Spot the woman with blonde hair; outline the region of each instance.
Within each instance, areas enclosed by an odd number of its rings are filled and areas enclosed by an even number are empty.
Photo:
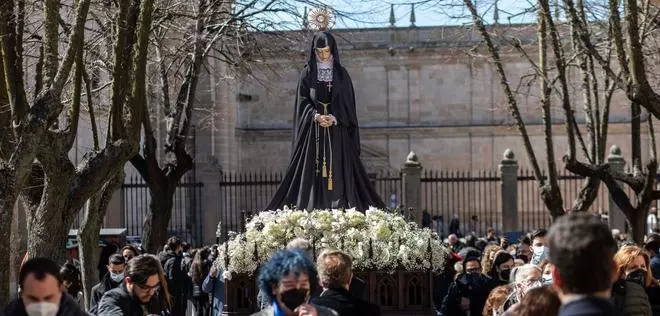
[[[497,316],[502,315],[505,311],[505,304],[507,300],[513,289],[511,285],[507,283],[507,285],[498,286],[491,291],[486,301],[482,315],[485,316]]]
[[[484,250],[481,262],[481,266],[483,270],[482,273],[488,275],[490,274],[490,270],[493,262],[495,258],[496,253],[503,249],[498,245],[497,245],[492,244],[487,246]]]
[[[616,268],[616,280],[612,289],[612,295],[615,307],[619,314],[627,316],[642,315],[651,315],[651,310],[648,297],[645,290],[653,284],[653,280],[649,268],[650,259],[647,253],[641,248],[635,245],[629,245],[620,248],[614,257]]]

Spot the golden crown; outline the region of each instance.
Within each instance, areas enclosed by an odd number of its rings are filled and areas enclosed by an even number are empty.
[[[326,31],[330,29],[334,26],[335,21],[333,13],[327,8],[315,8],[310,12],[309,17],[309,25],[314,29],[320,31]]]

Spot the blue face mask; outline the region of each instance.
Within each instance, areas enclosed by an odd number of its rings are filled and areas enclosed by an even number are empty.
[[[531,262],[532,264],[536,265],[540,264],[543,260],[547,259],[549,250],[548,247],[544,246],[534,246],[533,249],[533,256]]]
[[[542,284],[544,285],[548,285],[553,284],[553,279],[551,274],[543,274],[542,277]]]

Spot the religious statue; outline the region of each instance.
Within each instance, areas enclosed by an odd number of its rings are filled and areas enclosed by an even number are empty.
[[[310,15],[311,22],[326,27],[319,27],[320,31],[314,36],[309,52],[309,58],[300,75],[296,97],[293,124],[293,144],[291,161],[284,177],[274,197],[266,209],[273,210],[287,206],[302,209],[354,208],[363,211],[371,206],[382,208],[386,206],[376,192],[360,160],[360,141],[354,91],[351,79],[345,68],[341,66],[335,38],[326,30],[331,17],[326,10],[320,10]]]

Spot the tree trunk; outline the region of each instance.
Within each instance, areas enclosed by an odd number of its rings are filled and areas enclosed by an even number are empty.
[[[0,257],[0,306],[6,306],[10,297],[10,288],[11,284],[10,279],[10,258],[9,254],[11,253],[11,245],[9,242],[11,235],[11,228],[12,218],[16,197],[13,187],[5,185],[12,178],[5,178],[5,175],[0,171],[0,240],[5,241],[0,243]]]
[[[648,208],[643,209],[637,208],[633,214],[626,214],[626,217],[632,231],[632,239],[636,244],[641,245],[644,243],[644,238],[646,231],[646,220],[648,213]]]
[[[19,268],[25,255],[27,247],[27,229],[26,214],[23,208],[18,208],[14,215],[14,222],[15,226],[12,226],[11,251],[11,264],[11,271],[15,276],[15,280],[18,281],[18,276]],[[17,285],[13,284],[13,286],[15,290]],[[15,205],[20,207],[20,204]]]
[[[169,177],[166,183],[161,183],[162,187],[155,188],[151,184],[149,185],[151,202],[149,212],[145,220],[143,230],[142,243],[148,253],[155,253],[159,248],[165,244],[168,238],[168,228],[172,213],[173,202],[176,185],[170,185]],[[172,187],[175,189],[170,189]]]
[[[640,105],[635,102],[631,102],[631,139],[632,159],[633,165],[637,164],[641,167],[642,165],[641,156],[641,112]]]
[[[77,212],[67,212],[69,208],[66,203],[69,196],[70,176],[62,174],[55,179],[49,176],[45,176],[44,182],[43,193],[40,200],[36,206],[31,207],[28,213],[28,237],[27,252],[29,258],[42,257],[51,259],[57,262],[61,262],[64,257],[66,251],[64,247],[72,222]]]
[[[84,218],[77,236],[79,248],[79,259],[81,263],[81,272],[85,307],[89,309],[90,296],[92,287],[99,282],[98,277],[98,269],[101,251],[98,244],[99,240],[100,231],[108,206],[113,194],[119,189],[124,178],[124,174],[121,170],[118,175],[109,180],[98,193],[93,195],[88,201],[86,206]]]

